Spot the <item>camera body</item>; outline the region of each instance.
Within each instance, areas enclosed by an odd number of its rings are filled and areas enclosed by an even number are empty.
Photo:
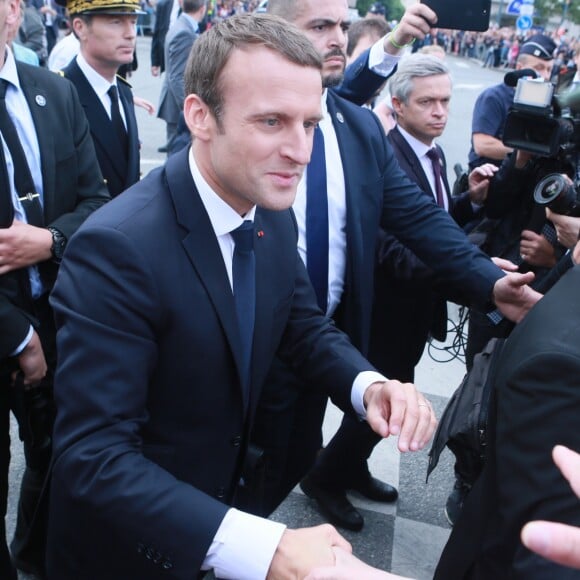
[[[507,146],[529,152],[539,157],[537,161],[539,180],[534,191],[534,200],[560,214],[580,216],[580,106],[580,94],[560,99],[554,96],[554,85],[539,78],[522,77],[518,79],[513,104],[508,114],[504,129],[503,142]],[[511,78],[506,75],[505,83],[513,86],[513,72]],[[569,180],[562,176],[567,174]]]

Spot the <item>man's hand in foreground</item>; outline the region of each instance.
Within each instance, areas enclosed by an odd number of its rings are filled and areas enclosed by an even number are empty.
[[[364,395],[364,403],[366,410],[366,420],[374,431],[385,438],[391,435],[399,436],[398,447],[401,452],[420,450],[425,447],[431,438],[435,430],[437,422],[430,403],[422,394],[418,392],[413,384],[400,382],[395,380],[391,380],[384,382],[376,382],[369,386]]]
[[[335,566],[318,567],[312,570],[305,580],[405,580],[409,579],[383,571],[368,565],[360,560],[350,553],[338,548],[334,548],[335,560]]]
[[[534,275],[531,271],[524,274],[516,273],[510,273],[496,281],[493,290],[493,299],[496,305],[503,315],[510,320],[517,323],[521,321],[530,310],[542,296],[542,295],[528,286],[534,279]]]
[[[349,553],[352,551],[351,545],[340,535],[334,527],[328,524],[315,527],[294,530],[286,529],[281,538],[268,571],[267,580],[293,580],[297,578],[303,578],[314,568],[320,566],[333,566],[335,562],[333,546]]]

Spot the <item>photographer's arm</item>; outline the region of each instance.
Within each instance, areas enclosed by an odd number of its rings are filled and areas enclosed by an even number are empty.
[[[501,140],[488,134],[480,133],[474,133],[472,136],[474,150],[478,156],[499,161],[505,159],[508,154],[512,152],[511,148],[505,146]]]

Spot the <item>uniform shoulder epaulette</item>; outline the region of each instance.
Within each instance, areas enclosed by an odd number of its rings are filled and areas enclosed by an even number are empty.
[[[117,82],[121,82],[128,86],[130,88],[132,88],[132,85],[123,77],[118,74],[116,76]]]

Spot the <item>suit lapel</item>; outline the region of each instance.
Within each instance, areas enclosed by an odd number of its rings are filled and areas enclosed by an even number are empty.
[[[442,164],[442,178],[445,190],[446,195],[448,199],[449,204],[449,208],[451,208],[451,191],[447,176],[447,169],[446,158],[442,148],[438,145],[436,145],[439,152]]]
[[[398,127],[394,127],[389,133],[389,137],[396,146],[403,157],[410,167],[413,173],[417,178],[419,187],[426,193],[431,195],[434,200],[436,196],[431,187],[419,160],[417,156],[409,144],[399,131]]]
[[[43,182],[44,214],[46,218],[50,219],[54,202],[55,188],[55,148],[54,135],[49,121],[55,113],[52,106],[51,98],[42,87],[37,84],[32,76],[28,74],[26,67],[21,67],[17,61],[17,69],[22,89],[28,104],[36,131],[41,157],[41,167]]]
[[[189,147],[167,160],[165,172],[170,194],[173,200],[178,222],[184,232],[182,243],[185,251],[193,267],[197,273],[214,307],[232,351],[238,373],[240,390],[243,399],[241,376],[243,367],[242,352],[234,300],[232,291],[219,245],[210,221],[190,172],[188,160]]]
[[[64,70],[65,76],[71,80],[75,85],[82,106],[89,121],[92,138],[99,143],[102,149],[109,158],[112,166],[123,181],[127,173],[126,160],[126,155],[124,154],[118,141],[114,136],[111,121],[103,105],[85,76],[74,59]]]

